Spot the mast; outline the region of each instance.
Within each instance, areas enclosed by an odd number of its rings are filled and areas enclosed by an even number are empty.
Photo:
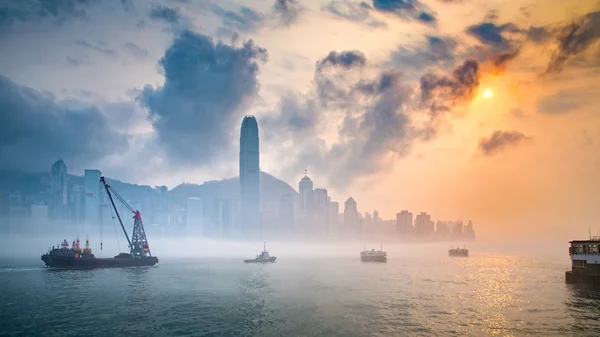
[[[124,226],[119,213],[114,202],[112,195],[110,191],[110,187],[103,176],[100,179],[104,186],[107,193],[112,206],[117,216],[119,222],[127,240],[130,248],[131,252],[133,251],[133,246]]]

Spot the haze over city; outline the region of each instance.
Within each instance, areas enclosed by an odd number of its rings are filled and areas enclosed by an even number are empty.
[[[286,182],[297,191],[306,168],[315,188],[326,188],[329,196],[341,205],[350,197],[357,201],[359,213],[378,211],[383,220],[394,220],[401,210],[430,213],[433,220],[474,221],[478,240],[503,240],[534,235],[563,241],[584,236],[597,224],[600,180],[600,128],[599,103],[594,94],[598,80],[600,20],[597,1],[560,2],[514,1],[509,3],[474,1],[325,1],[305,2],[287,1],[246,3],[201,1],[123,1],[88,2],[62,1],[51,3],[25,1],[4,7],[0,27],[0,81],[1,169],[45,173],[61,157],[72,174],[82,176],[85,169],[99,169],[105,176],[129,183],[174,188],[183,182],[199,184],[238,176],[241,120],[247,115],[256,116],[260,141],[260,170]]]

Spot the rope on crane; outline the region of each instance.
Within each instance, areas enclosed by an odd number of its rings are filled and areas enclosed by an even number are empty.
[[[120,250],[120,246],[119,242],[118,233],[115,221],[116,217],[112,208],[112,207],[110,208],[111,212],[112,221],[115,232],[116,239],[118,248],[118,251],[121,252]]]

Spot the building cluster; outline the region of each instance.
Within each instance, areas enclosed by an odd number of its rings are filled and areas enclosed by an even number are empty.
[[[111,184],[132,208],[141,211],[148,235],[192,235],[227,239],[312,238],[352,238],[398,240],[475,239],[475,232],[471,221],[465,226],[462,221],[433,221],[428,213],[422,212],[416,215],[404,210],[397,214],[395,220],[383,220],[376,210],[371,213],[360,214],[356,201],[350,196],[345,202],[342,214],[338,202],[332,201],[326,188],[315,188],[306,170],[298,185],[298,192],[275,178],[269,177],[284,188],[274,189],[261,179],[258,122],[253,116],[246,116],[242,123],[240,135],[239,181],[227,180],[206,182],[200,186],[183,184],[170,191],[166,186],[138,186],[110,179]],[[103,236],[114,235],[113,227],[120,226],[100,179],[101,171],[94,169],[85,169],[83,177],[68,174],[67,167],[63,160],[59,159],[51,166],[49,174],[38,176],[39,181],[24,180],[20,190],[14,188],[7,190],[0,186],[0,231],[30,233],[34,231],[42,233],[49,231]],[[125,206],[117,202],[117,209],[127,229],[134,223]],[[26,188],[37,183],[41,188]]]

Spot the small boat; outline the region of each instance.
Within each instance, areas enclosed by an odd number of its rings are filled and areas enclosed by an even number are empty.
[[[468,249],[464,248],[464,245],[462,249],[458,247],[453,249],[451,244],[451,248],[448,252],[449,256],[454,257],[468,257],[469,253]]]
[[[268,251],[266,249],[266,244],[265,242],[263,251],[259,254],[257,255],[255,259],[247,259],[243,261],[246,263],[272,263],[276,261],[276,257],[274,256],[270,256]]]
[[[377,251],[376,251],[372,248],[370,251],[366,249],[366,244],[364,249],[361,253],[361,261],[364,262],[387,262],[387,253],[383,251],[383,244],[381,244],[381,249]]]

